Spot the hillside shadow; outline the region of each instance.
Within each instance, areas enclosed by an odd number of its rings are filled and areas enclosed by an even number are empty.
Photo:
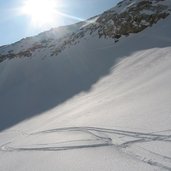
[[[166,31],[161,29],[156,25],[153,30],[147,30],[140,34],[121,39],[118,43],[111,43],[111,41],[97,41],[95,42],[86,40],[77,46],[77,49],[73,47],[64,51],[64,52],[56,57],[46,58],[40,62],[35,59],[34,63],[26,62],[23,66],[15,63],[14,66],[8,74],[10,80],[7,79],[0,88],[0,131],[8,128],[20,122],[49,110],[61,104],[70,99],[74,96],[82,92],[91,90],[92,85],[105,76],[109,75],[113,67],[117,64],[120,59],[128,57],[132,54],[139,51],[155,48],[163,48],[171,46],[171,34],[165,25]],[[7,67],[8,63],[6,61],[5,67]],[[3,63],[1,63],[0,67],[2,67]],[[20,58],[16,61],[22,60]]]

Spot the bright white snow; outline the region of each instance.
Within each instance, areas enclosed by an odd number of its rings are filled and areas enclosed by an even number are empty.
[[[118,43],[114,43],[112,39],[101,39],[89,36],[81,39],[79,44],[66,49],[62,53],[57,56],[50,57],[51,52],[46,49],[34,52],[34,57],[28,58],[17,58],[0,63],[0,105],[1,123],[0,144],[0,170],[5,171],[9,171],[13,170],[22,171],[38,170],[85,171],[89,170],[96,171],[102,170],[109,171],[115,170],[120,171],[135,171],[139,170],[144,171],[152,171],[171,170],[171,68],[171,34],[170,30],[171,22],[171,16],[164,20],[138,34],[133,34],[128,37],[122,37]]]

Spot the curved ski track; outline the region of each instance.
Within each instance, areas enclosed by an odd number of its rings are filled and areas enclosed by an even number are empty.
[[[75,149],[90,148],[108,146],[114,146],[126,154],[134,158],[146,163],[160,168],[166,170],[171,170],[171,156],[166,156],[149,150],[139,146],[141,143],[152,142],[164,142],[171,143],[171,130],[149,133],[137,132],[121,130],[93,127],[68,127],[64,128],[59,128],[47,130],[36,132],[29,134],[21,134],[25,139],[36,136],[42,137],[46,135],[56,134],[60,133],[61,134],[71,134],[71,139],[64,141],[58,141],[54,143],[47,143],[41,144],[43,143],[31,144],[27,145],[23,144],[19,146],[15,146],[15,141],[8,142],[1,146],[0,145],[0,150],[8,152],[19,151],[53,151],[70,150]],[[88,138],[72,139],[72,135],[74,136],[75,134],[88,135]]]

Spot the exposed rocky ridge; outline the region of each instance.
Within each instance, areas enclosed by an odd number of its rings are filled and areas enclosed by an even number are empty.
[[[2,55],[0,55],[0,62],[2,62],[7,59],[11,59],[17,57],[28,57],[32,56],[32,54],[35,50],[40,49],[46,47],[41,44],[35,44],[34,46],[24,51],[20,51],[19,53],[13,53],[13,50],[8,51],[8,54]]]
[[[156,23],[161,19],[165,19],[170,13],[171,9],[167,6],[159,3],[165,1],[163,0],[154,0],[136,1],[138,2],[131,0],[126,1],[126,0],[119,3],[118,3],[116,7],[109,10],[100,15],[97,19],[96,22],[90,24],[84,27],[82,27],[78,33],[74,33],[70,38],[61,45],[61,47],[56,48],[52,55],[56,55],[62,51],[68,44],[75,44],[78,40],[80,38],[84,37],[87,33],[91,35],[94,34],[98,34],[99,38],[103,37],[108,38],[112,38],[117,42],[120,37],[124,35],[127,36],[131,33],[137,33],[142,31],[146,28]],[[118,9],[122,7],[122,6],[126,5],[125,9],[118,12]]]
[[[92,22],[87,21],[88,24],[84,25],[78,24],[79,28],[72,34],[68,34],[65,36],[60,38],[55,42],[53,38],[49,39],[44,39],[37,43],[34,43],[31,47],[26,50],[21,51],[18,53],[14,53],[10,50],[7,54],[0,54],[0,63],[7,59],[11,59],[17,57],[28,57],[32,56],[32,53],[38,49],[44,48],[48,48],[51,52],[51,56],[57,55],[63,51],[67,46],[73,45],[79,42],[79,39],[83,37],[88,34],[93,35],[97,35],[100,39],[101,37],[108,38],[113,38],[117,42],[121,36],[127,36],[131,33],[137,33],[142,31],[146,28],[151,26],[159,21],[159,20],[164,19],[170,14],[171,8],[166,4],[167,0],[125,0],[120,2],[114,7],[98,16],[96,20]]]

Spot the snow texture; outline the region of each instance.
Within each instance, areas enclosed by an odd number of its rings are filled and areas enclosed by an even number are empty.
[[[118,43],[115,43],[113,39],[109,39],[101,38],[87,34],[79,40],[77,44],[69,46],[56,56],[51,56],[52,48],[42,48],[35,50],[31,56],[27,58],[18,58],[8,59],[0,63],[0,170],[3,171],[33,171],[38,170],[45,171],[49,170],[54,171],[81,171],[100,171],[98,170],[110,171],[114,170],[121,171],[156,171],[171,170],[171,67],[171,33],[170,29],[171,25],[171,15],[165,19],[160,21],[154,25],[137,34],[132,34],[127,37],[122,37]],[[75,29],[84,25],[85,22],[64,30],[63,38],[69,34]],[[0,51],[7,51],[12,49],[18,51],[18,43],[0,48]],[[33,43],[26,39],[19,43],[23,48],[28,47]],[[60,38],[56,37],[54,41],[58,42]],[[46,33],[40,35],[44,37]]]

